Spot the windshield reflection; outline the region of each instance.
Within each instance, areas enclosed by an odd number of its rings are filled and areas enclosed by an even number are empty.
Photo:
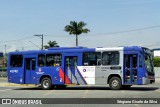
[[[153,72],[153,67],[152,62],[151,55],[150,55],[146,53],[144,57],[145,57],[145,67],[148,72]]]
[[[147,48],[143,48],[143,52],[145,61],[145,67],[148,73],[148,74],[152,75],[153,74],[154,76],[154,71],[153,64],[151,51]]]

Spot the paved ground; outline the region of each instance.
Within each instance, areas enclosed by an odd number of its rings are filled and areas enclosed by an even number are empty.
[[[38,87],[33,85],[27,85],[29,86],[23,85],[8,84],[6,81],[6,79],[0,79],[0,98],[160,98],[160,78],[157,78],[155,84],[148,85],[138,86],[137,85],[132,87],[128,90],[116,90],[118,91],[110,90],[107,84],[107,86],[68,86],[67,88],[63,89],[42,90]],[[78,106],[84,107],[88,107],[107,106],[118,106],[129,107],[127,106],[136,107],[150,107],[151,105],[138,104],[122,105],[117,104],[115,105],[102,105],[104,104],[99,105],[93,104],[95,105],[89,104],[84,104],[78,105],[77,104],[71,105],[59,104],[54,106],[62,107],[64,106],[71,107],[76,107],[74,106],[80,107]],[[43,107],[46,106],[52,106],[50,105],[42,105]],[[23,106],[21,105],[11,105],[14,106]],[[155,104],[151,106],[160,106]],[[36,105],[34,106],[40,107],[40,105]]]

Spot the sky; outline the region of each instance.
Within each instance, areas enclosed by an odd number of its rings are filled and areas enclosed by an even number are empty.
[[[88,34],[83,34],[79,35],[79,46],[90,47],[105,47],[128,46],[143,46],[147,47],[151,49],[156,48],[160,48],[160,0],[0,0],[0,51],[4,52],[6,44],[6,51],[8,52],[18,50],[31,50],[36,49],[36,50],[41,48],[41,39],[33,35],[38,34],[44,34],[44,45],[46,45],[49,40],[54,41],[54,40],[62,47],[71,47],[75,46],[75,35],[70,35],[64,31],[64,27],[69,24],[70,21],[82,21],[88,24],[84,27],[91,30]]]

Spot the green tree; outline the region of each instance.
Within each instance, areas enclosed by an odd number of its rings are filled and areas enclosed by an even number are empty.
[[[70,21],[70,25],[66,25],[64,30],[67,32],[69,32],[70,36],[71,34],[76,35],[76,46],[78,46],[78,35],[83,34],[81,33],[86,33],[90,32],[90,30],[86,28],[83,27],[87,25],[87,24],[81,21],[79,23],[75,21]]]
[[[153,60],[154,67],[160,67],[160,57],[154,57]]]
[[[58,43],[55,41],[50,41],[49,40],[48,45],[44,45],[44,48],[47,49],[51,47],[59,47]]]

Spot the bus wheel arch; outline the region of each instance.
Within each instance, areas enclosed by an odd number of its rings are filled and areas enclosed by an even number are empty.
[[[42,75],[40,79],[41,87],[42,89],[47,90],[51,89],[52,85],[52,80],[50,76],[48,75],[43,75],[43,77]]]
[[[117,90],[121,89],[122,85],[122,80],[120,76],[121,75],[115,74],[111,74],[108,78],[107,82],[112,90]]]

